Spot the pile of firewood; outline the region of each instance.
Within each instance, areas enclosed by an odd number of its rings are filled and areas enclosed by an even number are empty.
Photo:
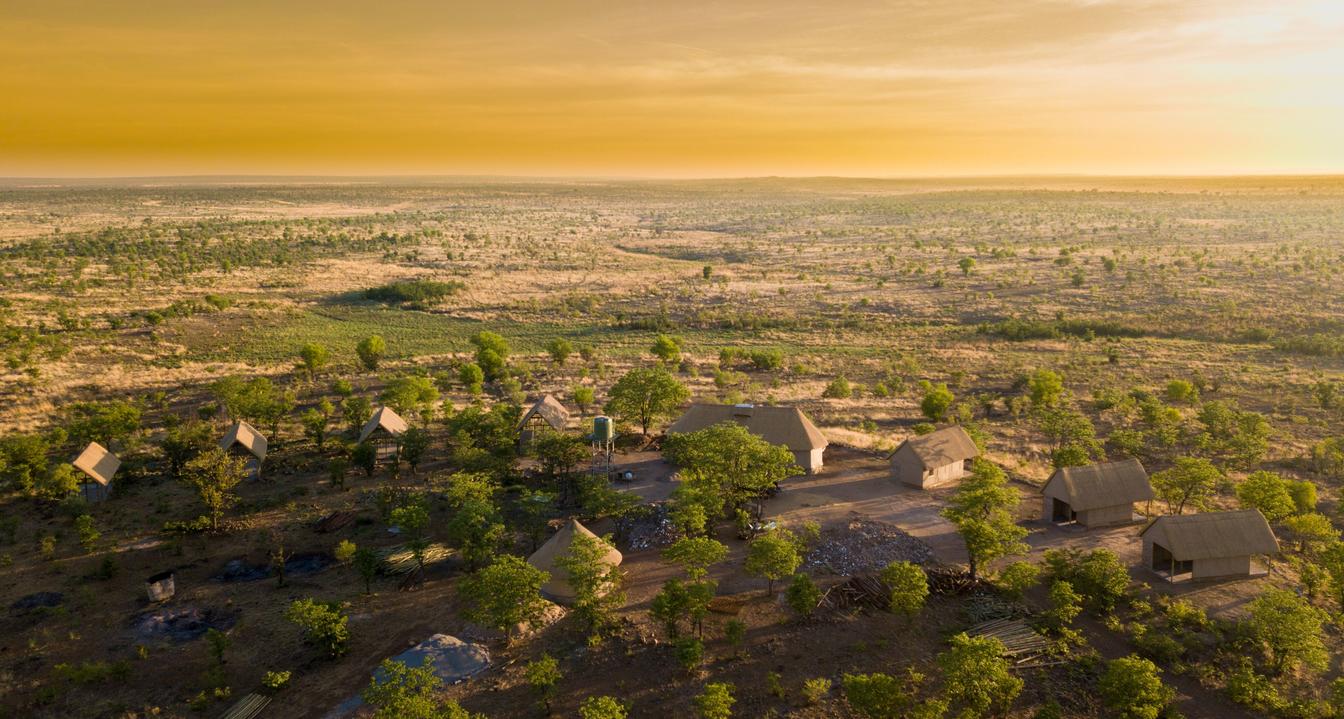
[[[970,629],[967,633],[973,636],[992,637],[1000,641],[1004,647],[1003,655],[1018,669],[1034,668],[1062,663],[1062,660],[1055,658],[1051,652],[1053,645],[1051,640],[1035,631],[1023,618],[995,620],[981,624]]]
[[[861,607],[885,610],[890,606],[891,588],[874,575],[857,575],[833,586],[823,593],[818,606],[833,609],[845,609],[855,607]]]

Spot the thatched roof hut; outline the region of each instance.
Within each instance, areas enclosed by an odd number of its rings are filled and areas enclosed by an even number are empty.
[[[1256,509],[1234,511],[1164,516],[1157,519],[1142,532],[1144,565],[1171,581],[1250,575],[1255,573],[1253,555],[1273,555],[1279,551],[1278,543],[1264,516]]]
[[[959,479],[966,474],[965,463],[979,455],[979,450],[972,439],[960,425],[952,425],[921,436],[912,437],[904,441],[889,455],[894,478],[906,485],[921,488],[929,488],[944,485]]]
[[[1074,522],[1085,527],[1098,527],[1135,522],[1133,503],[1151,500],[1154,496],[1147,472],[1139,460],[1129,459],[1077,467],[1066,467],[1056,470],[1041,490],[1044,503],[1044,517],[1047,521],[1062,522]]]
[[[244,453],[250,481],[261,477],[261,469],[268,452],[268,439],[254,427],[245,421],[239,420],[232,425],[219,442],[219,448],[238,454]]]
[[[377,432],[383,432],[389,437],[394,438],[404,433],[408,428],[408,423],[389,407],[383,406],[378,408],[364,425],[361,430],[358,441],[362,443],[367,440]]]
[[[694,404],[667,429],[668,434],[691,433],[725,422],[735,422],[770,444],[785,447],[793,453],[797,464],[810,474],[822,468],[824,451],[828,445],[827,439],[802,411],[796,407],[746,404],[729,405],[709,404]]]
[[[575,598],[575,592],[569,583],[567,573],[557,564],[557,560],[568,552],[576,535],[583,535],[603,543],[608,550],[600,560],[610,566],[619,566],[623,560],[622,554],[616,549],[594,534],[575,519],[571,519],[545,543],[528,558],[528,563],[534,567],[550,574],[550,578],[541,588],[541,595],[551,601],[566,605],[571,604]]]
[[[570,417],[569,411],[557,400],[552,395],[546,394],[531,406],[522,416],[517,426],[520,448],[525,447],[536,437],[538,432],[547,431],[562,431],[567,427]]]

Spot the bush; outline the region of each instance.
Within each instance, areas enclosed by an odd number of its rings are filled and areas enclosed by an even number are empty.
[[[1025,592],[1038,582],[1041,571],[1037,565],[1028,561],[1017,561],[1010,564],[1000,572],[997,583],[1000,589],[1009,596],[1015,598],[1021,598]]]
[[[331,657],[339,657],[347,651],[349,638],[349,631],[347,627],[347,618],[336,603],[319,603],[310,598],[305,598],[291,603],[285,614],[286,619],[302,628],[307,642],[320,647]]]
[[[786,591],[786,600],[791,608],[799,615],[803,617],[809,616],[814,612],[821,597],[821,592],[809,576],[802,573],[795,574]]]
[[[870,719],[896,719],[902,716],[914,699],[901,681],[889,675],[881,673],[870,674],[844,674],[842,681],[843,691],[847,702],[859,714]]]
[[[730,719],[732,712],[732,707],[736,700],[732,695],[732,685],[724,683],[711,683],[706,686],[704,691],[693,700],[696,707],[698,716],[702,719]]]
[[[412,303],[425,305],[437,302],[460,291],[466,286],[462,283],[455,281],[410,280],[393,282],[385,285],[364,290],[363,295],[364,299],[388,303]]]
[[[853,392],[851,385],[845,376],[840,375],[830,382],[824,390],[822,394],[823,398],[845,399],[852,396]]]
[[[892,562],[880,572],[879,578],[889,589],[890,611],[912,617],[922,609],[929,593],[926,572],[920,567],[910,562]]]
[[[832,687],[832,683],[830,679],[821,677],[806,680],[803,685],[802,694],[805,701],[808,705],[813,705],[817,704],[828,695]]]
[[[676,641],[674,646],[678,662],[687,672],[691,672],[700,666],[703,660],[704,648],[703,642],[695,637],[685,637]]]
[[[273,692],[278,691],[288,686],[292,676],[292,672],[288,671],[266,671],[263,677],[262,683],[264,687]]]
[[[1128,570],[1115,554],[1109,550],[1100,548],[1084,553],[1076,549],[1052,549],[1045,552],[1046,576],[1053,581],[1066,580],[1082,598],[1085,605],[1095,611],[1109,612],[1121,598],[1127,595],[1130,582]]]
[[[1098,685],[1103,704],[1121,719],[1157,719],[1176,694],[1161,681],[1159,668],[1149,660],[1134,656],[1109,661]]]
[[[595,696],[586,698],[580,706],[579,713],[581,719],[626,719],[627,712],[624,706],[615,698],[608,696]]]

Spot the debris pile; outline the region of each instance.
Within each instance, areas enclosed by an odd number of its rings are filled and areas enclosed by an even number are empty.
[[[853,607],[860,607],[885,610],[890,606],[891,589],[874,575],[858,575],[832,587],[823,594],[817,606],[835,609],[845,609]]]
[[[356,511],[335,511],[325,516],[316,522],[314,526],[315,531],[322,533],[328,533],[336,531],[343,528],[353,522],[357,515]]]
[[[811,569],[823,569],[837,575],[847,576],[879,571],[892,562],[907,561],[919,564],[929,563],[933,558],[933,550],[927,543],[891,524],[864,518],[854,518],[844,529],[836,528],[824,530],[815,546],[805,558],[804,566]]]
[[[657,503],[649,506],[649,510],[645,512],[631,513],[617,520],[617,536],[623,538],[629,550],[634,551],[665,547],[669,546],[681,537],[681,533],[670,520],[668,506],[664,503]]]
[[[1004,647],[1004,656],[1010,660],[1015,668],[1032,668],[1064,663],[1051,656],[1052,643],[1048,638],[1038,633],[1022,619],[1001,619],[984,623],[969,630],[968,634],[973,636],[992,637],[1000,641]]]
[[[139,614],[132,619],[132,629],[136,637],[143,640],[165,640],[175,642],[191,641],[200,638],[210,629],[226,630],[234,626],[238,618],[234,613],[208,608],[180,607]]]

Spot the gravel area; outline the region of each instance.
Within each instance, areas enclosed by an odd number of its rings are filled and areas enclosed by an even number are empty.
[[[823,530],[817,543],[804,559],[804,566],[809,569],[824,570],[843,576],[877,571],[895,561],[908,561],[920,564],[930,563],[934,556],[932,548],[922,540],[889,523],[866,519],[854,519],[844,528],[830,528]]]

